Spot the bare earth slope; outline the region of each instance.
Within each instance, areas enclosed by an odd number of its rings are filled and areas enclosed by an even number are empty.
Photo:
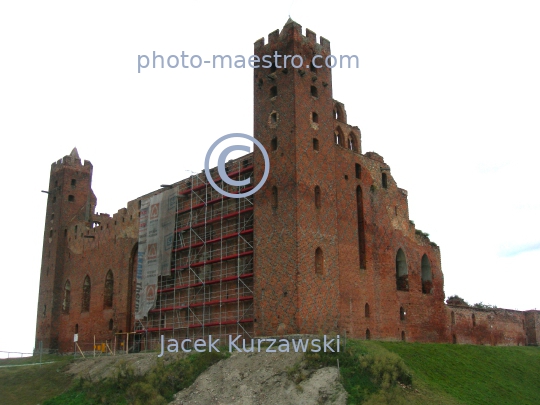
[[[176,394],[175,399],[168,405],[206,405],[210,404],[225,405],[301,405],[329,404],[346,405],[347,393],[339,381],[339,374],[336,367],[328,367],[317,370],[306,370],[301,362],[302,354],[298,353],[262,353],[235,353],[228,359],[219,362],[201,374],[192,386]]]

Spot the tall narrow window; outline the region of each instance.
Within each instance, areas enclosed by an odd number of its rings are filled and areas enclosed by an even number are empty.
[[[76,185],[76,179],[71,179],[71,186],[75,187]]]
[[[400,248],[396,256],[396,280],[397,290],[404,291],[409,291],[408,274],[406,259],[405,255],[402,249]]]
[[[387,182],[387,175],[386,173],[382,173],[382,187],[386,189],[388,185]]]
[[[107,308],[111,308],[113,305],[113,299],[114,283],[113,274],[111,270],[110,269],[107,273],[105,282],[104,295],[104,307]]]
[[[422,287],[422,293],[427,294],[431,294],[433,290],[432,275],[431,267],[430,262],[426,254],[424,254],[422,258],[421,265]]]
[[[406,313],[403,307],[400,307],[400,319],[401,321],[405,321],[406,319]]]
[[[476,318],[474,312],[472,315],[472,326],[475,327],[476,325]]]
[[[110,318],[108,327],[109,331],[112,331],[113,329],[113,319],[111,319]]]
[[[77,334],[79,333],[79,328],[78,324],[76,324],[74,329],[74,333]]]
[[[355,175],[357,179],[360,179],[361,177],[361,165],[359,164],[355,164]]]
[[[316,274],[318,274],[322,275],[324,271],[324,260],[322,248],[318,247],[315,252],[315,270]]]
[[[318,151],[319,149],[319,140],[317,138],[313,138],[313,149]]]
[[[370,340],[370,330],[368,329],[366,329],[366,340]]]
[[[67,280],[64,287],[64,294],[62,306],[62,309],[65,314],[69,314],[70,304],[70,297],[71,287],[70,282],[71,281]]]
[[[270,88],[270,98],[273,98],[277,96],[277,86],[274,86]]]
[[[318,97],[318,91],[316,87],[315,86],[311,86],[311,95],[316,98]]]
[[[455,325],[455,314],[452,310],[451,315],[451,324],[454,325]]]
[[[362,188],[358,185],[356,190],[357,206],[358,232],[358,245],[359,251],[360,269],[366,269],[366,248],[365,225],[364,220],[363,197]]]
[[[81,311],[84,312],[88,312],[90,308],[91,286],[90,279],[88,275],[84,278],[83,289]]]
[[[278,141],[277,138],[273,138],[271,141],[271,150],[273,151],[277,150],[278,145]]]
[[[353,151],[357,152],[356,141],[355,135],[352,133],[350,133],[348,139],[348,148]]]
[[[365,306],[365,317],[368,318],[370,317],[370,307],[368,303],[366,303]]]
[[[317,123],[319,122],[318,118],[318,114],[316,112],[312,112],[312,121],[313,123]]]
[[[273,186],[272,189],[272,206],[273,208],[277,208],[278,206],[278,191],[276,186]]]
[[[401,334],[401,340],[405,342],[406,340],[406,338],[405,331],[402,331]]]
[[[338,145],[343,147],[344,145],[343,134],[340,128],[338,127],[335,132],[335,143]]]
[[[315,192],[315,205],[318,210],[321,206],[321,191],[319,186],[316,186],[315,189],[314,194]]]

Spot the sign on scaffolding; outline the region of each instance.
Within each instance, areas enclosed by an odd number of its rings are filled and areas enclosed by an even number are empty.
[[[174,237],[175,216],[177,209],[178,186],[141,201],[138,245],[135,308],[135,319],[140,320],[147,316],[150,309],[154,308],[156,300],[158,276],[166,276],[170,275],[171,254]]]

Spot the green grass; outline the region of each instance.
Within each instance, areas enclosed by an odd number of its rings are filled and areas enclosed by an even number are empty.
[[[540,404],[540,347],[502,347],[438,344],[429,344],[348,340],[346,349],[339,353],[307,353],[306,358],[311,367],[336,366],[339,359],[342,382],[349,395],[348,404],[380,404],[453,405],[466,404],[471,405]]]
[[[463,405],[490,404],[503,405],[540,404],[540,347],[496,347],[484,346],[364,341],[348,339],[346,350],[342,345],[340,353],[307,353],[305,359],[309,367],[337,366],[339,361],[342,383],[349,394],[348,405],[382,405]],[[0,368],[0,404],[35,405],[95,405],[100,404],[129,405],[163,405],[170,401],[176,392],[191,385],[200,374],[213,364],[229,355],[224,349],[221,353],[199,353],[184,357],[165,365],[161,361],[144,376],[136,376],[130,368],[124,365],[117,368],[114,377],[106,380],[78,380],[74,383],[70,376],[62,372],[71,360],[71,356],[44,356],[43,361],[56,361],[49,365]],[[298,365],[288,370],[291,379],[298,384],[305,378]],[[0,361],[0,365],[33,363],[40,359],[34,357]]]
[[[56,363],[39,365],[29,365],[18,367],[0,368],[0,403],[7,405],[35,405],[46,399],[60,394],[69,388],[72,382],[72,378],[63,371],[66,365],[71,361],[71,357],[65,356],[60,356],[44,355],[42,359],[44,362],[49,361],[54,361]],[[27,357],[16,359],[8,359],[0,361],[0,365],[18,365],[39,362],[39,357]]]
[[[433,344],[378,342],[381,347],[398,354],[412,371],[415,379],[419,380],[432,390],[445,393],[464,404],[473,405],[498,404],[496,405],[540,404],[540,347],[500,347],[465,345]]]
[[[116,369],[115,377],[96,381],[84,379],[78,379],[75,385],[65,393],[45,401],[42,405],[125,405],[129,404],[138,405],[165,405],[172,400],[175,393],[190,386],[200,374],[212,365],[229,356],[229,353],[205,352],[201,353],[195,353],[177,360],[166,365],[159,359],[156,366],[151,369],[146,375],[142,376],[135,375],[133,369],[123,363]]]

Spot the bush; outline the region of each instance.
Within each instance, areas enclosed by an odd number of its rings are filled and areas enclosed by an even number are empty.
[[[397,354],[389,352],[390,353],[384,353],[370,354],[359,356],[359,360],[362,367],[370,373],[376,384],[380,386],[382,390],[387,391],[394,387],[398,382],[410,386],[412,383],[412,375],[408,370],[404,362]]]

